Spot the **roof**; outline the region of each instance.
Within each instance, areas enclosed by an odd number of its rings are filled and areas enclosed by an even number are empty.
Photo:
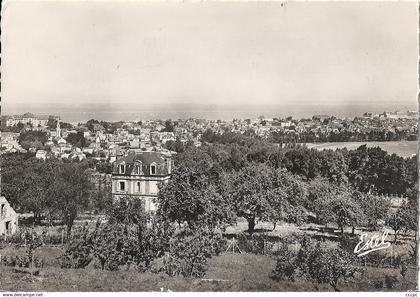
[[[8,204],[8,202],[4,196],[0,196],[0,203],[4,203],[7,202]]]
[[[129,176],[133,175],[152,176],[150,175],[159,176],[168,176],[171,172],[171,165],[167,163],[167,160],[162,153],[154,152],[131,152],[126,156],[118,159],[114,162],[113,171],[113,175],[122,176],[122,175]],[[120,172],[119,168],[121,164],[125,164],[125,168],[124,172]],[[152,166],[155,166],[155,173],[151,174]],[[137,173],[138,167],[139,165],[141,169],[139,174]],[[141,162],[141,164],[136,164],[136,161]],[[172,161],[169,162],[172,163]]]
[[[153,163],[160,164],[164,164],[166,161],[162,154],[161,153],[153,152],[146,152],[136,153],[132,152],[134,153],[128,153],[130,154],[125,157],[121,158],[116,161],[116,164],[120,164],[124,162],[127,163],[133,163],[136,161],[140,161],[144,165],[148,165]]]
[[[28,118],[32,118],[36,116],[35,115],[31,113],[28,112],[24,114],[23,113],[22,117]]]

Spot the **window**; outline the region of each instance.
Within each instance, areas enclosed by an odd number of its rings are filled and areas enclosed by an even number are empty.
[[[149,193],[152,194],[157,194],[158,192],[158,190],[157,183],[153,181],[152,180],[149,184]]]
[[[137,175],[140,175],[141,173],[141,166],[139,165],[136,166],[136,171],[135,171]]]
[[[141,184],[142,183],[138,182],[136,184],[136,192],[141,192]]]
[[[150,186],[149,181],[146,180],[145,183],[145,194],[150,194]]]
[[[125,165],[121,164],[123,165],[120,165],[119,170],[120,173],[123,174],[125,173]]]
[[[119,186],[120,184],[120,191],[125,191],[125,182],[124,181],[120,181]]]
[[[155,165],[151,165],[150,169],[151,168],[151,170],[150,170],[152,175],[156,174],[156,166]]]

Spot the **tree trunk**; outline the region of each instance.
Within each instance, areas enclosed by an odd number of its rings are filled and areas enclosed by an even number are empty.
[[[72,227],[73,226],[75,217],[72,216],[66,219],[67,234],[66,235],[67,242],[71,241],[70,240],[71,235]]]
[[[248,231],[251,236],[253,232],[254,232],[255,226],[256,225],[255,222],[255,217],[251,217],[247,219],[248,223]]]
[[[330,284],[333,288],[335,291],[336,292],[341,292],[338,288],[336,284]]]
[[[394,231],[394,245],[397,241],[397,231]]]
[[[352,226],[352,235],[356,234],[355,233],[355,228],[356,227]]]
[[[68,243],[70,240],[71,234],[72,224],[68,223],[67,226],[67,230],[66,237]]]
[[[344,226],[342,225],[340,226],[341,234],[344,234]]]
[[[276,228],[276,222],[274,222],[273,225],[273,230],[272,230],[273,232]]]

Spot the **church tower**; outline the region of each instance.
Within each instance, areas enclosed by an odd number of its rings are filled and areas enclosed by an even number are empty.
[[[61,138],[61,133],[60,122],[60,118],[57,118],[57,122],[56,133],[56,138]]]

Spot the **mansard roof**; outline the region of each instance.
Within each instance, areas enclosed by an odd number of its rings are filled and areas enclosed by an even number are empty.
[[[153,163],[158,164],[164,164],[166,163],[166,159],[162,156],[162,154],[155,152],[146,152],[136,153],[132,152],[134,153],[130,153],[126,156],[116,161],[116,164],[126,163],[127,164],[134,163],[135,161],[139,161],[144,165],[149,165]]]

